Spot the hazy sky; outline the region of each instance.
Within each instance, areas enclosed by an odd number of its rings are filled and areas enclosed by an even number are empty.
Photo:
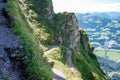
[[[54,11],[57,13],[58,12],[68,11],[69,12],[74,12],[78,13],[79,11],[79,13],[88,12],[107,12],[116,11],[120,11],[120,0],[52,0],[53,2],[54,7]]]

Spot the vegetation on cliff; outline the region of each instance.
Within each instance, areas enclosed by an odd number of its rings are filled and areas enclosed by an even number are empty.
[[[104,74],[100,68],[96,57],[93,53],[93,47],[90,47],[87,36],[84,31],[78,31],[78,25],[77,20],[75,16],[75,14],[71,13],[63,12],[65,13],[54,14],[54,13],[51,0],[9,0],[6,6],[6,10],[8,14],[9,18],[10,24],[14,32],[14,33],[20,37],[20,41],[23,45],[25,49],[26,55],[26,56],[22,61],[24,65],[22,69],[23,69],[24,76],[29,80],[52,80],[53,78],[53,73],[51,70],[52,67],[56,67],[64,72],[65,75],[67,80],[106,80],[106,78]],[[76,69],[74,73],[69,67],[67,61],[67,53],[68,49],[72,51],[72,60],[74,64]],[[43,58],[43,53],[44,55],[46,51],[48,51],[51,46],[53,46],[57,45],[54,50],[51,51],[50,54]],[[61,36],[64,42],[60,45],[57,44],[57,39],[60,35]],[[51,68],[48,62],[48,61],[54,63]]]
[[[10,25],[12,28],[15,34],[16,34],[20,37],[20,41],[23,45],[25,49],[26,54],[26,58],[23,59],[24,66],[23,67],[23,73],[27,79],[28,80],[34,80],[32,79],[39,80],[50,80],[50,79],[52,80],[52,73],[49,66],[48,65],[45,58],[44,60],[42,56],[43,54],[43,52],[39,45],[39,42],[32,29],[27,20],[29,18],[26,18],[22,11],[21,6],[20,8],[20,4],[18,0],[11,0],[13,1],[8,1],[7,5],[6,6],[6,10],[8,13],[10,19],[9,22],[10,20]]]
[[[73,55],[73,60],[76,67],[82,75],[83,80],[105,80],[105,76],[102,74],[104,74],[103,71],[101,71],[99,63],[97,62],[97,58],[96,57],[93,53],[93,49],[95,48],[88,43],[88,38],[86,33],[82,30],[80,30],[80,34],[81,38],[79,44],[79,46],[80,52],[75,52],[77,51],[73,50],[74,54]]]

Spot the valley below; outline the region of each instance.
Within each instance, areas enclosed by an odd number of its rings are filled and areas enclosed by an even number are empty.
[[[103,57],[98,57],[98,61],[99,61],[101,67],[104,71],[108,77],[108,80],[119,80],[120,78],[120,60],[115,60]]]
[[[80,28],[84,29],[87,33],[89,37],[90,43],[95,47],[94,52],[94,53],[97,57],[100,64],[102,70],[104,71],[108,78],[108,80],[120,80],[120,20],[119,16],[120,18],[119,12],[106,12],[104,13],[93,13],[79,14],[77,13],[76,15],[78,19]]]

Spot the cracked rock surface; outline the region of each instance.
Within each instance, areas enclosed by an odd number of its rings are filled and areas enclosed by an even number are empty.
[[[8,28],[7,21],[3,15],[2,10],[4,8],[5,4],[6,3],[2,0],[0,0],[0,80],[22,80],[21,77],[20,71],[19,70],[15,63],[11,61],[11,60],[7,54],[7,51],[6,53],[5,48],[9,48],[7,47],[11,48],[15,47],[19,45],[18,38],[18,37],[13,34],[10,28]]]

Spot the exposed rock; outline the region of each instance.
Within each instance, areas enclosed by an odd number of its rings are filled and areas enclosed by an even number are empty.
[[[49,2],[46,8],[47,14],[45,14],[45,17],[49,19],[52,19],[54,16],[53,5],[51,0],[48,0]]]
[[[69,44],[70,49],[71,48],[77,48],[77,44],[80,39],[80,36],[78,30],[79,30],[78,23],[77,19],[74,13],[70,13],[64,12],[65,13],[60,13],[57,15],[61,15],[65,18],[61,20],[63,21],[59,21],[59,25],[60,24],[63,31],[63,35],[65,35],[63,38],[66,43]]]
[[[40,8],[38,10],[42,13],[39,13],[47,19],[52,19],[54,17],[54,13],[53,8],[52,0],[40,0],[41,1],[38,1],[39,6],[40,4]]]
[[[90,50],[90,46],[88,42],[88,38],[86,37],[87,35],[86,34],[82,33],[82,36],[81,33],[79,32],[78,22],[74,13],[67,13],[65,12],[65,13],[62,13],[57,15],[62,15],[62,16],[60,16],[60,20],[56,21],[57,22],[60,23],[58,25],[60,24],[60,26],[59,27],[61,27],[62,30],[60,31],[61,32],[62,39],[64,40],[65,43],[67,43],[67,44],[65,44],[65,47],[67,45],[67,47],[69,47],[76,50],[79,50],[79,47],[81,47],[81,46],[85,48],[82,49],[88,53],[87,51],[89,51]],[[30,11],[33,13],[31,15],[34,15],[34,13],[37,13],[37,16],[34,17],[32,16],[31,17],[30,16],[27,16],[25,17],[27,19],[26,17],[30,17],[30,18],[28,18],[29,20],[28,22],[31,22],[30,24],[32,23],[32,21],[35,21],[36,22],[34,19],[34,18],[36,18],[36,17],[40,16],[40,18],[42,21],[40,22],[40,24],[44,23],[44,19],[45,19],[45,21],[51,21],[47,19],[51,19],[52,22],[52,18],[56,18],[54,17],[54,11],[53,11],[52,1],[51,0],[39,0],[38,3],[37,2],[34,2],[34,0],[28,0],[26,1],[26,0],[22,0],[22,1],[20,0],[21,2],[23,1],[22,5],[19,5],[22,11],[24,11],[22,13],[26,12],[27,15],[27,12],[26,11],[28,9],[28,13],[29,13],[29,9],[28,8],[30,8],[31,10]],[[4,52],[6,51],[8,55],[7,55],[7,58],[11,58],[9,59],[10,62],[10,59],[12,58],[12,59],[17,59],[18,58],[24,57],[24,54],[23,53],[24,51],[21,51],[24,50],[24,48],[21,49],[16,48],[15,46],[13,47],[13,46],[6,46],[3,49],[6,50]],[[59,70],[56,70],[56,68],[53,68],[53,71],[55,75],[55,77],[54,77],[56,80],[63,80],[66,79],[66,76],[64,76],[64,74],[60,71]],[[67,60],[68,61],[68,65],[69,67],[72,67],[71,69],[73,70],[75,68],[73,68],[75,65],[72,63],[72,58],[71,57],[72,57],[72,51],[69,50],[67,51],[68,54],[67,55],[68,55],[68,60]],[[45,29],[49,27],[49,25],[48,26],[46,26],[48,24],[45,22],[46,25],[35,25],[35,26],[32,26],[33,28],[38,29],[36,27],[40,27],[40,26],[43,26],[43,29]],[[48,49],[48,51],[46,51],[44,56],[45,56],[50,53],[51,50],[53,50],[54,47],[52,47],[52,49],[50,48],[50,50]],[[84,58],[85,59],[85,62],[83,63],[83,65],[86,63],[90,62],[88,60],[86,56]],[[30,66],[30,69],[34,69],[36,67],[29,65]],[[53,66],[54,65],[54,63],[50,63],[51,66]],[[30,75],[33,73],[37,71],[33,71],[32,73],[30,73]],[[79,42],[82,42],[82,45],[79,44]],[[39,70],[41,66],[39,66],[39,68],[36,69]],[[37,8],[36,8],[36,5],[34,4],[35,3],[37,4]],[[78,59],[78,61],[81,61],[82,62],[82,59],[81,60]],[[27,3],[28,6],[25,5],[25,3]],[[42,31],[40,31],[40,35],[41,35]],[[11,61],[13,64],[16,64],[16,62],[14,63]],[[13,79],[13,80],[19,80],[19,79]],[[91,74],[90,77],[93,77],[93,76],[91,76],[92,75],[92,73]],[[90,58],[88,57],[89,59],[93,59],[90,57]],[[33,25],[36,24],[33,22]],[[89,72],[87,75],[89,75],[90,71]],[[24,6],[26,6],[24,10]],[[47,32],[47,30],[45,30],[45,32]],[[90,68],[88,66],[85,67]],[[30,1],[30,2],[27,2],[27,1]],[[35,9],[32,11],[32,9]],[[61,19],[61,17],[64,19]],[[51,28],[54,28],[50,26]],[[14,41],[11,41],[11,42],[14,42]],[[35,58],[38,58],[35,56]],[[98,69],[98,72],[99,72],[99,69]],[[39,74],[36,75],[39,76]],[[40,76],[41,77],[44,75]],[[28,7],[28,6],[30,6],[30,7]],[[50,29],[51,31],[52,29]],[[57,37],[57,35],[55,37]],[[81,37],[83,38],[81,39]],[[82,54],[84,54],[84,52]],[[61,77],[60,75],[62,75]],[[48,43],[47,44],[49,45]],[[80,45],[80,46],[77,45]],[[85,74],[82,74],[85,75]],[[31,76],[34,77],[34,76]],[[34,79],[34,78],[31,78]],[[24,3],[24,2],[26,2]],[[40,7],[39,6],[40,5]],[[18,12],[20,12],[18,11]],[[47,27],[45,28],[45,27]],[[62,35],[62,34],[64,34]],[[47,39],[49,39],[47,38]],[[46,46],[46,47],[48,47]],[[90,56],[88,55],[88,56]],[[99,67],[97,66],[97,67]],[[34,67],[32,68],[32,67]],[[32,71],[30,70],[30,71]],[[43,73],[43,74],[45,74]],[[20,3],[21,4],[21,3]],[[28,4],[29,4],[29,5]],[[33,4],[33,5],[32,5]],[[34,6],[33,6],[34,5]],[[27,7],[28,7],[28,8]],[[37,12],[38,11],[38,12]],[[33,18],[32,17],[33,17]],[[33,20],[32,19],[33,19]],[[43,20],[42,19],[43,19]],[[39,22],[39,21],[38,21]],[[53,24],[54,25],[54,24]],[[58,28],[58,27],[57,27]],[[41,29],[41,28],[40,28]],[[58,29],[59,30],[59,29]],[[44,31],[43,31],[44,32]],[[36,33],[35,33],[36,34]],[[53,33],[54,34],[54,33]],[[59,35],[59,34],[58,35]],[[35,35],[36,36],[36,35]],[[40,36],[41,37],[41,36]],[[50,37],[51,37],[51,36]],[[83,36],[83,37],[82,37]],[[15,39],[16,39],[16,38]],[[15,44],[14,44],[15,45]],[[18,45],[18,44],[17,44]],[[45,45],[44,45],[45,46]],[[22,53],[22,54],[21,54]],[[34,54],[33,55],[34,55]],[[36,55],[36,54],[35,54]],[[84,55],[83,56],[84,56]],[[8,57],[9,56],[9,57]],[[34,57],[33,57],[34,58]],[[32,60],[32,59],[31,59]],[[37,59],[38,60],[38,59]],[[88,62],[87,62],[88,61]],[[96,61],[97,62],[97,61]],[[34,64],[33,64],[34,65]],[[88,64],[87,64],[88,65]],[[14,65],[13,65],[14,66]],[[36,65],[35,65],[36,66]],[[28,70],[28,69],[27,69]],[[91,71],[92,71],[92,70]],[[47,71],[46,71],[47,72]],[[99,74],[98,74],[99,75]],[[44,78],[45,79],[45,78]]]
[[[11,47],[5,48],[4,49],[7,53],[10,58],[19,59],[20,57],[20,59],[26,56],[25,55],[24,53],[25,53],[23,46],[16,46],[18,47],[9,48]]]
[[[67,51],[67,62],[69,67],[72,68],[73,67],[74,69],[74,65],[72,61],[72,52],[69,48]]]
[[[2,0],[0,0],[0,80],[24,80],[22,79],[21,70],[19,69],[18,62],[15,62],[15,63],[12,61],[11,60],[6,53],[4,49],[7,47],[8,47],[8,50],[12,48],[14,47],[12,46],[18,46],[19,44],[19,38],[13,34],[11,29],[9,27],[8,29],[7,21],[4,16],[3,17],[2,11],[5,5],[4,1]]]
[[[80,37],[81,35],[80,42],[83,43],[79,45],[84,47],[82,48],[84,48],[86,52],[93,52],[94,51],[94,47],[93,46],[89,44],[89,38],[87,36],[86,32],[84,30],[80,29],[79,28]]]

